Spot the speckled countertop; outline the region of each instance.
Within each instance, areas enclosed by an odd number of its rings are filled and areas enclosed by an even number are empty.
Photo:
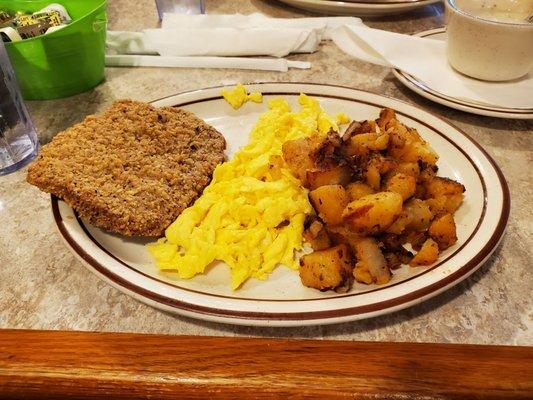
[[[533,142],[533,121],[502,120],[468,114],[431,103],[403,87],[388,69],[356,61],[345,56],[332,43],[326,43],[316,54],[291,56],[292,59],[312,61],[312,70],[291,70],[287,74],[255,71],[125,68],[108,68],[106,82],[86,93],[62,100],[30,102],[28,106],[39,132],[41,142],[46,143],[59,131],[81,120],[88,114],[103,111],[114,99],[127,98],[149,101],[183,91],[217,85],[229,81],[303,81],[346,85],[399,98],[445,117],[474,137],[496,160],[508,180],[512,198],[512,211],[506,235],[499,247],[486,264],[463,283],[428,301],[400,312],[364,321],[336,325],[298,328],[248,328],[197,321],[164,313],[138,302],[104,283],[82,266],[63,245],[52,222],[49,196],[25,183],[26,169],[0,178],[0,328],[49,329],[211,335],[232,335],[399,341],[511,344],[533,345],[532,268],[532,180],[528,174],[531,169]],[[153,0],[139,0],[134,3],[128,0],[109,0],[110,29],[136,30],[157,26],[157,16]],[[437,5],[399,16],[364,20],[370,26],[400,32],[410,33],[443,25],[442,7]],[[208,13],[260,12],[279,17],[308,15],[273,1],[249,0],[231,1],[214,0],[206,2]]]

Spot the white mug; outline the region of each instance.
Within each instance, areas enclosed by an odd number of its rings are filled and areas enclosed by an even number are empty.
[[[533,69],[533,24],[526,21],[529,13],[533,13],[533,0],[446,0],[447,38],[447,54],[450,65],[459,72],[474,78],[490,81],[504,81],[516,79],[525,76]]]

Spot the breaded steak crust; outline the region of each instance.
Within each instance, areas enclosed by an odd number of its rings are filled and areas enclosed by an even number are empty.
[[[128,236],[160,236],[182,211],[198,198],[210,181],[215,167],[224,160],[225,139],[218,131],[188,111],[170,107],[156,108],[148,104],[129,100],[122,100],[116,102],[101,115],[89,116],[82,122],[56,135],[51,143],[43,147],[36,161],[29,167],[27,181],[44,191],[56,195],[76,210],[80,216],[92,224],[108,231]]]

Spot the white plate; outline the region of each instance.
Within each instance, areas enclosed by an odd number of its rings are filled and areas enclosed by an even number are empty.
[[[415,77],[398,69],[394,69],[393,72],[400,82],[410,89],[422,96],[430,100],[449,107],[463,111],[479,115],[511,119],[533,119],[533,109],[513,108],[501,107],[489,105],[454,97],[441,93],[434,89],[427,86]],[[431,38],[437,40],[446,40],[446,31],[444,27],[415,33],[415,36]],[[491,86],[491,83],[486,84]]]
[[[278,0],[289,5],[306,10],[321,13],[337,15],[372,16],[376,16],[397,14],[405,12],[428,5],[439,2],[441,0],[354,0],[346,1],[320,0]]]
[[[89,269],[118,289],[141,301],[163,310],[202,319],[246,325],[287,326],[336,323],[371,317],[402,309],[436,295],[464,279],[477,269],[493,251],[503,235],[509,212],[509,192],[503,175],[494,162],[481,147],[464,133],[438,117],[406,103],[379,95],[344,87],[299,83],[265,83],[247,85],[250,90],[263,92],[265,99],[263,104],[248,103],[236,112],[220,97],[221,88],[210,88],[180,94],[156,101],[156,106],[178,106],[193,112],[218,129],[226,137],[230,155],[248,141],[248,134],[260,114],[265,111],[267,99],[282,95],[296,108],[299,93],[304,92],[318,99],[328,113],[343,111],[355,120],[376,119],[382,106],[396,109],[400,119],[409,126],[415,127],[440,155],[440,174],[460,181],[466,186],[465,201],[456,214],[458,244],[444,251],[437,265],[427,268],[412,268],[406,265],[396,271],[390,283],[383,286],[356,284],[348,294],[324,293],[302,286],[297,272],[284,267],[278,267],[268,281],[248,280],[239,291],[231,292],[229,268],[223,264],[210,268],[207,274],[188,280],[177,280],[159,274],[144,246],[146,239],[131,239],[106,233],[81,221],[67,204],[52,197],[52,209],[59,232],[68,246]]]

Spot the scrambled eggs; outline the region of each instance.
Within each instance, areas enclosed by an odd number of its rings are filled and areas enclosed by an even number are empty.
[[[177,272],[181,278],[190,278],[203,272],[209,264],[216,260],[223,260],[231,269],[232,280],[231,287],[236,290],[249,277],[265,280],[279,263],[294,269],[299,267],[294,252],[302,248],[302,237],[305,215],[312,211],[307,191],[287,168],[282,157],[282,144],[286,141],[318,134],[323,136],[331,129],[338,131],[337,123],[323,111],[316,100],[301,93],[299,100],[301,111],[293,112],[286,100],[279,98],[271,99],[268,104],[269,110],[262,114],[251,133],[249,143],[237,152],[233,159],[216,167],[211,183],[194,205],[186,209],[166,231],[165,237],[147,247],[161,270]]]
[[[351,121],[349,117],[344,113],[342,112],[340,112],[336,114],[336,121],[338,125],[342,125],[347,124]]]
[[[235,109],[239,109],[242,105],[248,101],[259,103],[263,102],[262,101],[262,94],[259,92],[253,92],[249,93],[243,85],[239,83],[234,89],[230,90],[222,90],[221,94],[228,103]]]

